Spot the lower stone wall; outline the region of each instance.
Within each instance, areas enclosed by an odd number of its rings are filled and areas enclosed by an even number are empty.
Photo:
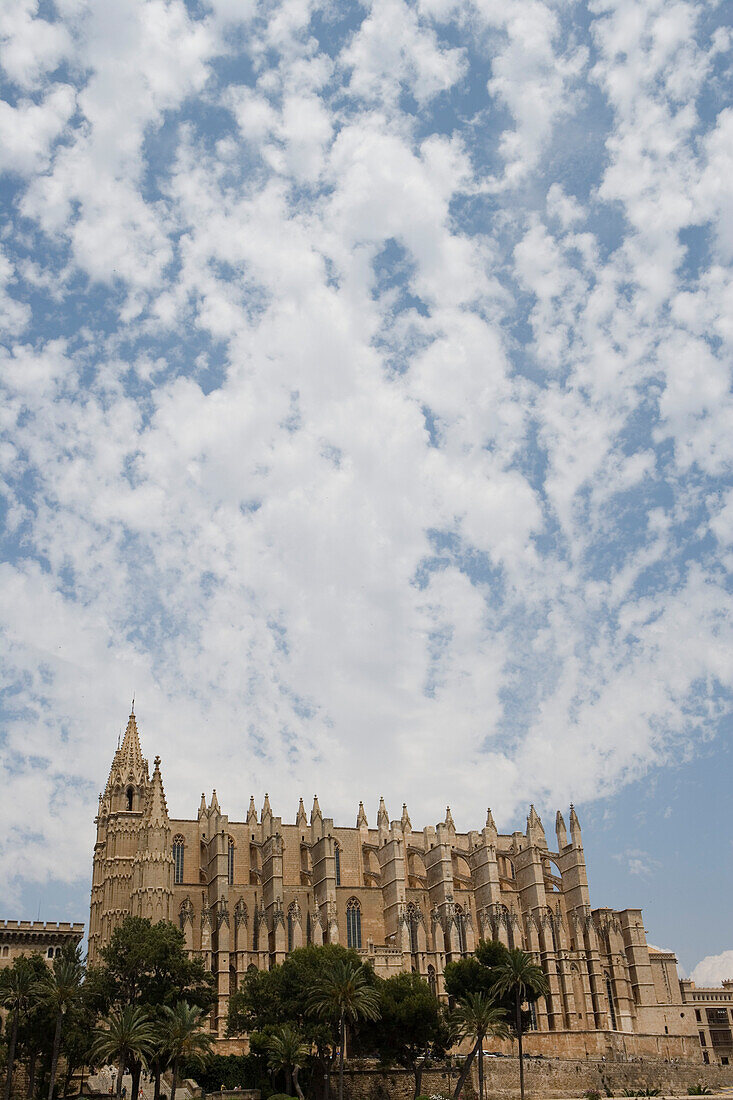
[[[561,1098],[582,1097],[587,1091],[596,1090],[603,1096],[622,1097],[625,1090],[659,1089],[662,1096],[686,1096],[688,1086],[705,1083],[714,1093],[733,1088],[733,1067],[676,1064],[667,1061],[639,1060],[627,1062],[530,1058],[525,1061],[525,1089],[528,1100],[557,1100]],[[345,1078],[345,1100],[413,1100],[413,1076],[400,1070],[386,1074],[377,1068],[346,1069]],[[516,1057],[485,1059],[485,1092],[488,1100],[514,1100],[519,1097],[518,1061]],[[459,1075],[454,1069],[449,1079],[447,1072],[430,1072],[423,1075],[422,1092],[427,1095],[437,1093],[451,1096]],[[470,1080],[464,1085],[463,1100],[477,1100],[477,1071],[474,1064]]]

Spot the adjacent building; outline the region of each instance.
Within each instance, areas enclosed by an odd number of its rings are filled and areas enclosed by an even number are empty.
[[[690,979],[681,981],[683,1000],[693,1010],[704,1063],[708,1064],[733,1065],[733,978],[722,981],[722,986],[709,988],[699,988]]]
[[[339,826],[323,814],[316,797],[308,815],[301,799],[292,824],[275,815],[267,795],[258,814],[253,797],[240,821],[223,814],[215,792],[189,820],[169,818],[158,756],[151,775],[132,713],[99,802],[89,929],[89,957],[92,964],[126,913],[175,921],[182,929],[189,951],[202,957],[215,976],[219,997],[211,1022],[219,1037],[225,1033],[228,998],[248,969],[266,969],[303,944],[341,943],[354,948],[383,976],[410,969],[421,974],[441,996],[445,963],[471,952],[480,937],[531,951],[548,976],[550,994],[537,1004],[529,1050],[573,1056],[635,1057],[640,1055],[702,1061],[694,1010],[683,998],[674,956],[649,949],[640,909],[591,908],[580,822],[572,806],[567,824],[559,811],[550,838],[533,806],[521,831],[499,834],[490,810],[482,828],[459,832],[449,809],[437,825],[414,830],[405,804],[398,819],[391,819],[382,799],[372,824],[360,802],[353,827]]]
[[[83,923],[2,920],[0,924],[0,969],[13,964],[14,958],[39,952],[50,964],[54,957],[61,954],[62,948],[65,944],[78,945],[83,937],[84,927]]]

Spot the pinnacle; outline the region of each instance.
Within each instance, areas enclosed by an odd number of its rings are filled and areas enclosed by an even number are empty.
[[[160,757],[156,756],[153,774],[146,799],[144,813],[144,820],[147,824],[156,825],[164,825],[168,823],[168,813],[160,769]]]
[[[359,806],[357,817],[357,827],[364,826],[368,826],[368,822],[364,807],[363,801],[360,801]]]
[[[123,769],[127,766],[134,768],[142,764],[143,760],[134,710],[129,717],[126,729],[119,752],[119,762]]]
[[[317,816],[318,817],[322,818],[322,814],[320,808],[317,795],[314,795],[314,799],[311,814],[311,825]]]

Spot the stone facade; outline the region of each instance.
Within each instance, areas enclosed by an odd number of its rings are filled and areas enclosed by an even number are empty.
[[[733,978],[722,981],[722,987],[699,988],[689,978],[680,982],[684,1002],[689,1005],[695,1017],[704,1063],[714,1065],[733,1066]]]
[[[131,714],[99,804],[90,915],[89,957],[92,964],[126,913],[175,921],[183,931],[189,951],[201,956],[217,979],[218,999],[212,1026],[224,1036],[228,998],[248,968],[264,969],[283,961],[288,951],[310,942],[353,945],[383,977],[404,970],[417,970],[441,996],[445,963],[472,951],[479,938],[495,938],[533,953],[548,977],[551,992],[537,1004],[533,1045],[572,1056],[650,1054],[702,1062],[694,1014],[683,1001],[674,957],[653,951],[647,943],[640,909],[591,909],[580,823],[571,806],[568,827],[558,811],[552,845],[533,806],[523,831],[499,835],[490,811],[482,829],[458,833],[449,808],[439,824],[414,831],[406,805],[399,819],[391,820],[382,799],[372,827],[360,803],[354,827],[340,827],[323,814],[316,797],[309,817],[301,801],[292,825],[274,815],[267,794],[259,814],[252,797],[244,820],[229,821],[214,792],[210,801],[203,796],[195,819],[169,819],[158,757],[151,776],[141,750],[135,716]]]
[[[64,943],[76,945],[81,941],[84,930],[83,923],[2,920],[0,924],[0,969],[12,965],[15,958],[24,955],[39,953],[50,963],[55,956],[60,954]]]

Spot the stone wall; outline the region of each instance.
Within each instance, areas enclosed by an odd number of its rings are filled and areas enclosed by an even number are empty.
[[[659,1089],[662,1096],[686,1096],[688,1087],[700,1083],[706,1084],[715,1092],[733,1088],[733,1067],[693,1066],[662,1061],[641,1060],[632,1062],[582,1061],[543,1058],[525,1060],[525,1087],[528,1100],[555,1100],[559,1098],[582,1097],[588,1090],[597,1090],[603,1095],[621,1097],[626,1089]],[[399,1071],[386,1074],[375,1068],[346,1069],[345,1092],[347,1100],[413,1100],[413,1079],[411,1074]],[[518,1063],[516,1058],[486,1058],[485,1090],[488,1100],[514,1100],[519,1096]],[[422,1088],[424,1094],[439,1093],[451,1095],[458,1076],[454,1069],[450,1080],[445,1072],[424,1073]],[[470,1080],[464,1088],[463,1100],[475,1100],[477,1091],[475,1066]]]

